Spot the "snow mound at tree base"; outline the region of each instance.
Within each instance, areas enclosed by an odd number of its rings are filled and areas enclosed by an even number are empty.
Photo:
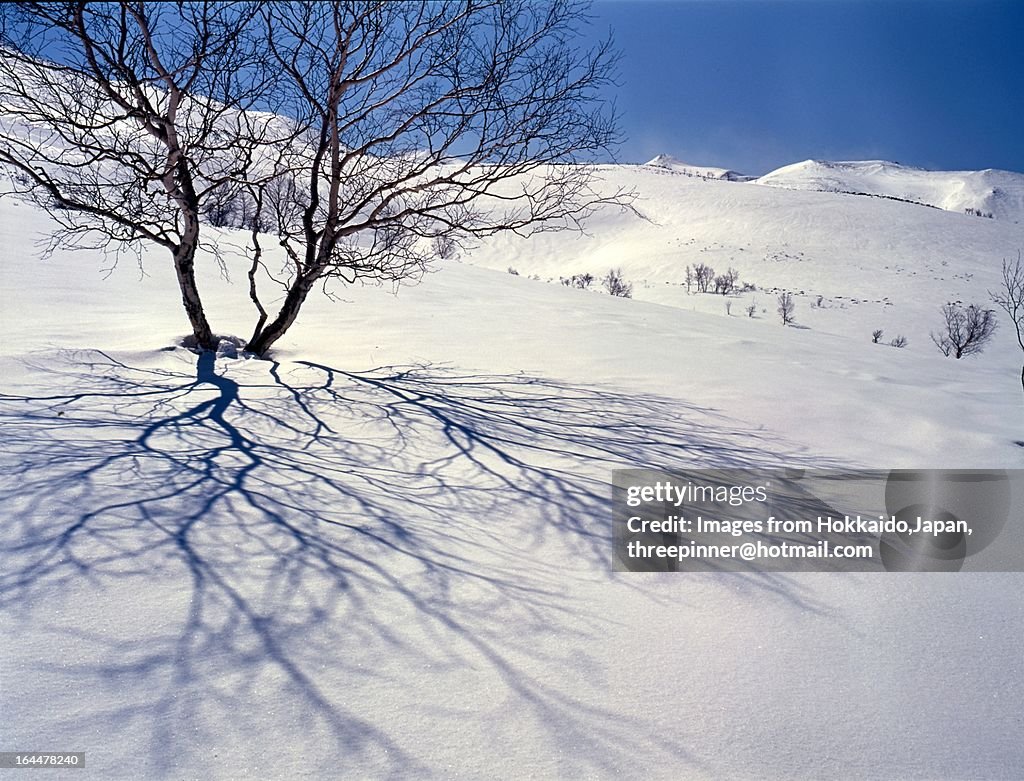
[[[246,359],[258,359],[260,356],[246,350],[247,340],[231,335],[217,335],[217,347],[212,351],[218,359],[224,358],[231,359],[241,358]],[[201,354],[207,351],[199,345],[194,335],[189,335],[181,339],[180,346],[196,354]]]

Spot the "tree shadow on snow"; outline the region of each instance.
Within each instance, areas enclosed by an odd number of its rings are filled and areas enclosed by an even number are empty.
[[[672,400],[525,376],[468,374],[430,366],[388,367],[358,374],[312,363],[225,362],[181,351],[129,361],[96,351],[63,354],[35,367],[32,393],[0,396],[7,467],[2,490],[0,607],[22,620],[57,615],[46,627],[80,652],[45,672],[104,690],[94,707],[65,717],[72,734],[82,729],[146,736],[146,773],[174,774],[176,753],[198,745],[216,746],[259,734],[272,717],[283,741],[316,736],[303,761],[313,773],[442,774],[420,742],[443,728],[452,744],[472,746],[482,720],[496,745],[474,751],[515,757],[518,744],[551,742],[549,774],[621,773],[638,760],[699,769],[686,750],[639,717],[617,713],[605,670],[587,655],[617,616],[602,615],[572,595],[572,588],[619,589],[621,602],[663,598],[643,580],[665,576],[610,575],[610,469],[626,467],[766,467],[789,457],[763,432],[740,429],[714,413]],[[729,576],[729,588],[765,590],[805,610],[818,607],[794,577],[753,573]],[[422,734],[398,734],[392,723],[424,725]],[[87,616],[132,616],[113,628]]]

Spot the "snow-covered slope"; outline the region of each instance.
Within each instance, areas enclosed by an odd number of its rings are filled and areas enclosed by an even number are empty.
[[[932,206],[949,211],[963,212],[971,210],[979,215],[1024,223],[1024,174],[990,169],[979,171],[932,171],[885,161],[863,161],[835,162],[808,160],[779,168],[757,179],[755,183],[786,188],[869,195],[898,199]]]
[[[628,575],[610,572],[608,488],[611,468],[630,466],[1021,466],[1019,351],[1008,337],[970,361],[945,359],[926,340],[940,303],[952,296],[981,301],[998,276],[999,261],[1023,244],[1020,226],[888,201],[708,181],[635,167],[605,168],[605,186],[636,188],[645,219],[609,210],[588,225],[590,234],[495,239],[410,288],[339,288],[340,300],[314,299],[269,362],[196,355],[178,346],[185,324],[166,254],[146,250],[143,268],[62,250],[41,264],[30,248],[53,230],[45,215],[24,204],[0,199],[0,379],[0,508],[0,743],[6,749],[85,750],[88,764],[75,778],[616,778],[1015,778],[1024,761],[1021,575]],[[245,233],[218,233],[234,283],[221,279],[214,257],[200,257],[200,279],[217,332],[245,334],[253,323],[244,274]],[[797,329],[778,325],[771,292],[748,292],[727,317],[721,296],[686,294],[681,269],[702,258],[764,285],[801,289]],[[620,299],[526,278],[602,270],[625,267],[641,300]],[[871,324],[912,334],[904,351],[870,343]],[[735,311],[757,295],[756,317]]]
[[[646,166],[662,169],[697,178],[733,181],[748,181],[754,178],[729,169],[715,167],[691,165],[666,154],[660,154],[646,163]]]
[[[988,304],[988,292],[998,286],[1002,259],[1012,259],[1024,244],[1024,226],[1003,220],[990,220],[889,200],[660,175],[643,167],[604,168],[604,187],[633,189],[640,215],[608,210],[589,226],[587,234],[547,234],[525,241],[513,236],[498,237],[467,254],[467,261],[498,270],[516,269],[520,274],[553,281],[576,274],[590,274],[599,280],[610,268],[620,268],[633,286],[634,298],[724,317],[749,319],[769,331],[777,327],[776,298],[778,291],[789,291],[796,299],[798,324],[856,342],[869,341],[874,330],[883,328],[886,342],[902,334],[910,340],[906,351],[930,357],[936,352],[929,335],[938,325],[940,306],[949,300]],[[734,267],[744,282],[758,289],[728,297],[686,291],[684,269],[704,263],[720,273]],[[1012,340],[1005,340],[1006,361],[1012,365]],[[746,316],[748,306],[756,306],[753,319]]]

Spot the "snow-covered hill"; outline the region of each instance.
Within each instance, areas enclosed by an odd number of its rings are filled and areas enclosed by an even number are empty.
[[[776,296],[782,290],[795,296],[798,324],[857,343],[869,341],[874,330],[883,328],[886,342],[902,334],[910,340],[907,350],[927,357],[937,353],[929,335],[938,325],[940,307],[949,300],[985,304],[998,284],[1002,259],[1012,259],[1024,244],[1024,226],[1004,220],[988,220],[892,200],[661,175],[645,166],[605,167],[603,187],[635,190],[640,216],[609,210],[589,225],[587,235],[547,234],[526,241],[513,236],[498,237],[467,254],[466,261],[498,270],[516,269],[520,274],[558,282],[559,278],[590,273],[597,280],[611,268],[621,268],[637,299],[725,317],[751,319],[752,325],[771,330],[777,326]],[[721,273],[731,267],[757,289],[729,297],[686,291],[684,269],[705,263]],[[994,350],[1005,349],[1006,366],[1014,363],[1012,339]],[[753,319],[746,316],[748,306],[756,306]]]
[[[990,169],[979,171],[932,171],[885,161],[863,161],[835,162],[809,160],[780,168],[757,179],[755,183],[786,188],[867,195],[898,199],[932,206],[949,211],[966,212],[1016,222],[1024,222],[1024,174]]]
[[[1024,763],[1021,575],[628,575],[610,571],[609,479],[616,466],[1013,467],[1024,465],[1019,349],[1005,332],[979,357],[958,361],[942,357],[927,338],[945,300],[986,301],[1002,260],[1024,245],[1022,226],[881,199],[672,176],[650,166],[603,167],[604,187],[634,189],[641,214],[603,211],[587,233],[495,238],[398,293],[374,287],[337,288],[338,300],[314,298],[268,362],[193,354],[179,345],[186,326],[166,252],[145,250],[142,268],[64,249],[40,263],[30,248],[53,231],[47,216],[26,204],[0,198],[0,419],[5,440],[0,452],[0,741],[5,747],[85,750],[88,764],[75,778],[616,778],[1014,778]],[[245,232],[213,231],[233,281],[223,279],[214,256],[199,256],[200,282],[217,332],[245,335],[254,319],[245,284]],[[736,269],[758,289],[731,297],[686,292],[683,269],[698,262]],[[556,277],[622,267],[636,287],[633,301],[563,286]],[[774,312],[776,287],[798,294],[797,328],[783,327]],[[872,327],[910,336],[905,350],[870,342]]]

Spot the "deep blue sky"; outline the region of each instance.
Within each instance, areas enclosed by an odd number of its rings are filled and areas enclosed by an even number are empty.
[[[933,169],[1001,168],[1024,172],[1024,0],[676,0],[595,0],[591,34],[597,37],[611,30],[622,55],[620,86],[614,92],[627,140],[618,153],[622,162],[643,162],[662,151],[694,164],[718,165],[756,174],[805,159],[886,159]]]

